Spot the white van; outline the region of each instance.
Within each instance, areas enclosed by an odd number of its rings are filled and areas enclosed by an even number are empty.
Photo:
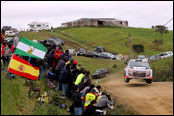
[[[32,22],[28,24],[28,26],[27,31],[31,31],[38,32],[42,30],[46,30],[49,29],[49,23],[47,22]]]

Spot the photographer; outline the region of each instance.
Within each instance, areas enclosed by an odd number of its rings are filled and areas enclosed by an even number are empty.
[[[107,94],[104,92],[102,92],[102,94],[96,105],[98,107],[107,107],[102,109],[97,109],[96,112],[98,115],[105,115],[106,113],[106,109],[108,106],[109,109],[113,110],[113,106],[114,102],[113,104],[113,99],[111,98],[109,94]]]

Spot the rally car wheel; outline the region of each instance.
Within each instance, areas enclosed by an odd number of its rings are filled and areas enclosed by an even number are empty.
[[[124,82],[129,83],[129,79],[128,79],[124,77]]]
[[[152,79],[147,79],[146,82],[147,84],[151,84],[152,83]]]

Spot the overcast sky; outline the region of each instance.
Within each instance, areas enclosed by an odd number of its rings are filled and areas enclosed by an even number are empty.
[[[75,20],[81,18],[114,18],[122,20],[126,20],[128,21],[128,25],[132,27],[136,27],[151,28],[152,25],[163,25],[168,22],[172,17],[173,19],[173,1],[1,1],[1,27],[7,25],[11,26],[15,28],[27,28],[27,24],[33,21],[40,21],[49,22],[50,26],[57,27],[61,26],[61,22],[62,23]],[[173,29],[173,20],[166,25],[169,29]]]

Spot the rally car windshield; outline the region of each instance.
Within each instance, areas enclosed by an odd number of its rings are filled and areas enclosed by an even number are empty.
[[[149,68],[149,64],[145,62],[139,62],[131,61],[129,64],[129,66],[134,67],[144,67]]]

